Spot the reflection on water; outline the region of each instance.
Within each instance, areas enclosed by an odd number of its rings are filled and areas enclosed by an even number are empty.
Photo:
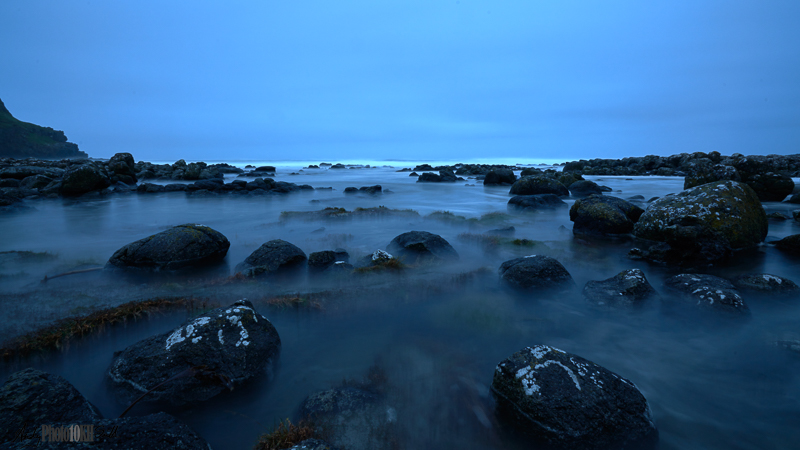
[[[280,221],[280,211],[316,211],[326,206],[412,208],[423,216],[442,209],[473,219],[490,212],[506,212],[507,187],[485,188],[474,180],[452,184],[417,184],[406,174],[380,168],[277,175],[277,180],[335,188],[273,197],[193,197],[180,193],[120,196],[92,201],[48,201],[35,204],[36,210],[0,216],[0,250],[48,251],[58,257],[0,267],[4,319],[0,334],[5,338],[64,316],[142,298],[162,296],[198,296],[227,304],[246,296],[276,325],[283,343],[279,373],[273,383],[254,383],[198,406],[172,411],[208,439],[214,448],[249,448],[260,434],[287,417],[293,418],[306,395],[362,375],[376,362],[388,372],[389,400],[396,412],[399,448],[516,448],[495,424],[488,389],[497,362],[526,346],[544,343],[583,356],[634,381],[648,399],[660,432],[661,448],[792,448],[800,437],[800,360],[770,345],[776,338],[797,338],[800,301],[747,297],[753,318],[734,323],[673,306],[660,284],[676,270],[626,259],[632,241],[573,238],[567,208],[532,214],[515,214],[485,225],[411,218],[333,222]],[[398,276],[364,276],[330,281],[304,277],[282,283],[215,285],[208,280],[229,275],[232,268],[265,241],[281,237],[309,252],[345,247],[353,259],[386,246],[395,235],[415,229],[442,234],[462,256],[458,263],[444,268],[414,270]],[[200,222],[224,233],[232,243],[225,265],[213,272],[131,277],[99,272],[63,277],[40,284],[42,276],[103,263],[120,246],[180,223]],[[579,284],[610,277],[624,269],[640,267],[663,297],[635,311],[601,311],[589,307],[579,294],[555,298],[509,293],[498,285],[495,271],[502,261],[536,251],[559,259]],[[75,343],[63,352],[2,365],[0,376],[31,365],[66,377],[108,417],[116,417],[126,406],[110,395],[103,376],[114,352],[153,334],[165,332],[189,317],[182,311],[128,323]],[[708,272],[726,277],[746,272],[768,272],[798,280],[798,261],[765,245],[744,259]],[[613,195],[625,198],[638,194],[648,198],[681,190],[682,178],[589,177],[614,189]],[[329,290],[340,293],[324,301],[324,310],[272,308],[263,301],[274,294]],[[510,225],[516,228],[515,237],[542,241],[534,247],[504,246],[489,249],[458,236]],[[393,192],[375,196],[344,196],[344,187],[377,184]],[[770,236],[781,237],[797,232],[797,224],[770,221]],[[488,276],[453,277],[483,267],[490,268]],[[785,209],[785,205],[766,204],[769,211]],[[147,407],[136,408],[130,414],[147,414]]]

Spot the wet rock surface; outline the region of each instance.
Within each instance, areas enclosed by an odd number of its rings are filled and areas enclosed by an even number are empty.
[[[499,269],[500,279],[511,287],[529,291],[544,290],[569,290],[575,287],[573,278],[560,262],[553,258],[541,255],[532,255],[507,261],[502,264]]]
[[[26,423],[33,429],[43,424],[58,423],[91,423],[102,418],[96,407],[92,404],[66,380],[60,376],[34,369],[28,368],[11,375],[0,390],[0,442],[6,442],[13,439],[20,428]]]
[[[594,194],[601,194],[604,190],[596,183],[592,181],[588,180],[578,180],[568,185],[568,189],[571,195],[575,197],[585,197]]]
[[[459,255],[449,242],[440,236],[426,231],[410,231],[397,236],[391,241],[387,247],[387,251],[395,256],[404,260],[407,264],[430,263],[440,263],[458,259]]]
[[[600,281],[588,281],[583,289],[583,295],[589,302],[597,306],[610,307],[628,307],[640,305],[647,300],[659,296],[647,280],[644,273],[639,269],[628,269],[611,278]]]
[[[307,256],[300,248],[290,243],[280,239],[275,239],[264,244],[255,251],[242,262],[236,266],[235,271],[249,277],[269,276],[288,273],[299,269],[307,262]]]
[[[644,213],[643,209],[627,201],[614,197],[602,195],[591,195],[585,198],[576,200],[570,210],[570,220],[574,223],[573,232],[577,234],[610,235],[627,234],[632,232],[635,224]]]
[[[665,280],[664,287],[679,295],[686,301],[693,304],[699,309],[726,313],[738,316],[748,316],[750,312],[749,308],[738,292],[735,285],[726,279],[706,274],[679,274]]]
[[[265,376],[271,380],[281,346],[281,341],[277,331],[267,318],[255,311],[248,300],[240,300],[227,307],[216,309],[188,321],[171,331],[145,339],[116,354],[107,372],[110,382],[125,401],[131,402],[149,390],[173,377],[177,378],[162,385],[143,398],[142,402],[161,402],[173,405],[179,405],[207,400],[230,388],[234,388],[255,377]]]
[[[794,234],[786,237],[778,241],[774,242],[775,247],[788,253],[796,255],[800,255],[800,234]]]
[[[529,437],[533,446],[545,443],[561,448],[601,449],[610,448],[635,448],[656,442],[658,434],[646,399],[632,382],[599,365],[580,357],[546,345],[524,348],[497,364],[491,388],[496,398],[498,419]]]
[[[517,178],[511,169],[497,169],[489,171],[485,176],[484,181],[484,186],[497,185],[502,186],[509,185],[507,186],[513,185]]]
[[[116,251],[111,257],[106,265],[107,268],[130,268],[156,270],[173,270],[191,267],[198,267],[219,262],[226,256],[230,243],[225,236],[209,227],[196,224],[185,224],[177,226],[127,245]]]

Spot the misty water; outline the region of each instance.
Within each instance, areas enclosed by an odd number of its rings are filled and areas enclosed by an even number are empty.
[[[182,192],[37,201],[32,209],[0,215],[0,251],[48,252],[51,256],[21,263],[5,254],[0,266],[1,338],[5,340],[69,316],[140,299],[184,296],[211,300],[225,306],[245,296],[274,324],[283,342],[278,373],[272,381],[259,380],[200,405],[168,410],[203,436],[216,449],[250,448],[259,436],[287,417],[294,420],[305,396],[363,376],[376,363],[388,376],[387,400],[396,410],[395,443],[399,448],[526,448],[508,437],[495,422],[489,387],[497,363],[526,346],[546,344],[587,358],[633,381],[649,401],[663,448],[773,449],[795,447],[800,438],[800,358],[773,345],[776,340],[800,338],[800,301],[745,296],[753,316],[744,320],[707,314],[676,301],[662,286],[663,280],[681,271],[626,258],[634,240],[574,237],[567,207],[533,213],[507,212],[508,187],[486,187],[472,177],[463,182],[423,184],[396,169],[415,166],[371,162],[371,168],[301,170],[302,164],[279,164],[275,180],[333,188],[271,196],[192,196]],[[263,243],[273,239],[288,240],[308,253],[343,247],[353,260],[387,246],[393,237],[415,229],[443,235],[460,254],[459,262],[444,266],[412,268],[398,274],[372,274],[323,280],[307,275],[291,280],[221,285],[213,281],[233,274],[233,268]],[[108,417],[117,417],[127,405],[117,400],[104,381],[113,353],[149,336],[168,331],[197,312],[178,312],[146,316],[74,341],[65,349],[2,364],[0,378],[30,365],[65,377]],[[183,223],[203,223],[224,234],[232,242],[224,266],[203,272],[130,277],[100,271],[67,276],[40,283],[44,276],[103,265],[115,250],[128,243]],[[545,254],[560,260],[579,286],[574,294],[556,298],[512,293],[500,286],[496,271],[503,261],[528,254]],[[607,279],[628,268],[640,268],[662,297],[634,310],[599,310],[589,306],[579,293],[586,281]],[[705,272],[728,277],[750,272],[769,273],[800,281],[800,261],[764,244],[756,251]],[[682,190],[682,177],[586,177],[612,189],[611,196],[652,198]],[[419,215],[334,221],[281,220],[282,211],[315,211],[328,207],[378,207],[415,210]],[[516,238],[534,240],[536,245],[487,247],[464,236],[514,225]],[[267,305],[266,300],[278,294],[332,292],[317,307],[283,308]],[[792,221],[770,221],[769,240],[797,233],[799,227]],[[382,195],[344,195],[344,187],[382,184]],[[436,220],[424,217],[439,210],[477,220]],[[792,209],[779,203],[765,203],[768,212]],[[130,415],[146,415],[153,408],[136,405]]]

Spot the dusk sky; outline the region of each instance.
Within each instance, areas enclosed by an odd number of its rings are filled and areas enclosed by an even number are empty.
[[[131,152],[137,160],[308,160],[389,159],[466,161],[475,158],[570,159],[633,156],[715,150],[725,154],[800,154],[800,1],[677,0],[661,1],[299,1],[72,1],[4,0],[0,5],[1,56],[0,98],[18,119],[59,129],[91,156],[105,159],[117,152]]]

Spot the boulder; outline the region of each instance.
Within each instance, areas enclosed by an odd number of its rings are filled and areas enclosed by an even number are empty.
[[[746,274],[735,277],[732,281],[735,287],[742,291],[747,291],[764,294],[778,295],[787,294],[797,294],[800,290],[797,284],[791,280],[786,278],[770,274],[765,274],[759,273],[757,274]]]
[[[786,237],[773,243],[779,249],[791,254],[800,255],[800,234],[794,234]]]
[[[336,251],[322,251],[309,254],[308,259],[308,264],[309,270],[316,272],[320,272],[330,268],[338,262],[347,263],[349,259],[349,254],[345,251],[341,249],[337,249]]]
[[[240,300],[227,307],[218,308],[186,322],[171,331],[145,339],[115,354],[108,371],[108,376],[111,383],[125,400],[132,401],[159,384],[175,377],[143,398],[142,402],[156,402],[174,405],[179,405],[207,400],[227,389],[232,389],[243,384],[253,378],[266,375],[271,380],[281,347],[281,341],[275,327],[263,316],[255,311],[248,300]]]
[[[389,260],[394,259],[394,256],[383,250],[378,249],[371,254],[366,255],[360,259],[357,263],[357,267],[366,267],[384,264],[388,262]]]
[[[499,274],[502,281],[512,287],[524,290],[534,291],[543,290],[572,290],[575,286],[573,278],[560,262],[553,258],[541,255],[531,255],[506,261],[499,267]]]
[[[108,160],[107,167],[110,172],[117,177],[118,181],[128,184],[135,184],[137,180],[136,173],[135,162],[133,156],[129,153],[117,153]]]
[[[664,197],[653,202],[641,216],[634,227],[634,235],[639,238],[665,243],[666,247],[659,249],[660,258],[668,262],[689,262],[698,261],[711,263],[729,256],[733,250],[754,247],[765,239],[768,229],[768,221],[765,212],[753,190],[744,184],[733,181],[720,181],[692,188],[677,194]]]
[[[741,181],[741,177],[735,167],[721,164],[712,165],[710,164],[701,164],[693,166],[687,173],[684,182],[684,189],[687,189],[709,183],[724,180]]]
[[[19,183],[19,187],[27,189],[41,189],[49,185],[53,180],[52,178],[42,175],[36,175],[27,177]]]
[[[508,193],[515,195],[554,194],[560,196],[569,196],[569,191],[563,184],[553,179],[543,176],[532,176],[521,178],[514,183]]]
[[[495,185],[513,185],[517,178],[514,174],[512,170],[508,169],[497,169],[489,172],[485,175],[484,182],[484,186]]]
[[[449,242],[440,236],[435,234],[423,231],[410,231],[397,236],[393,239],[387,247],[387,251],[404,260],[407,264],[426,263],[434,262],[437,263],[458,259],[459,255]]]
[[[792,179],[786,175],[771,172],[754,174],[744,177],[744,181],[755,191],[761,201],[770,201],[781,202],[788,196],[792,194],[794,187],[794,183]]]
[[[587,282],[583,290],[584,297],[591,303],[598,306],[613,307],[622,307],[639,306],[647,299],[658,296],[655,290],[648,282],[643,272],[639,269],[629,269],[623,271],[611,278],[601,281],[591,281]]]
[[[664,286],[686,301],[693,303],[699,308],[704,310],[719,311],[736,315],[750,315],[749,309],[735,287],[730,281],[716,276],[701,274],[679,274],[665,280]]]
[[[643,209],[627,201],[614,197],[602,195],[591,195],[585,198],[576,200],[570,210],[570,220],[574,222],[573,233],[578,234],[610,235],[627,234],[634,230],[634,225],[644,213]]]
[[[568,185],[568,189],[572,196],[577,197],[585,197],[594,194],[602,194],[603,190],[600,186],[593,182],[588,180],[578,180]]]
[[[106,268],[131,268],[157,270],[173,270],[191,267],[197,267],[222,261],[225,257],[230,246],[228,239],[220,233],[205,225],[191,224],[183,224],[126,245],[115,252],[106,264]]]
[[[24,423],[36,428],[43,424],[62,422],[83,423],[90,423],[102,418],[100,412],[73,386],[66,380],[60,376],[31,368],[28,368],[11,374],[0,391],[0,442],[7,442],[13,439]]]
[[[160,185],[152,183],[142,183],[137,186],[136,191],[139,193],[156,193],[165,192],[167,188],[163,185]]]
[[[300,248],[286,241],[280,239],[276,239],[265,243],[245,259],[245,261],[237,265],[235,270],[249,277],[260,276],[271,276],[291,272],[299,269],[307,262],[307,256]]]
[[[98,166],[92,163],[87,163],[69,167],[64,173],[61,182],[60,194],[66,196],[78,196],[91,191],[103,189],[111,185],[111,181],[105,172]]]
[[[534,195],[518,195],[511,198],[507,204],[507,208],[511,210],[532,211],[548,208],[552,208],[560,206],[565,206],[566,204],[558,195],[552,194],[538,194]]]
[[[418,177],[417,182],[453,182],[457,181],[457,177],[451,170],[447,169],[440,170],[438,175],[433,173],[427,172],[423,173]]]
[[[337,446],[353,450],[366,450],[380,448],[391,448],[386,441],[390,440],[391,430],[396,414],[395,410],[387,405],[382,395],[359,386],[345,386],[311,394],[303,402],[300,409],[301,416],[310,419],[318,431],[325,436],[328,441]]]
[[[631,381],[603,367],[581,357],[546,345],[525,348],[499,363],[494,373],[491,389],[497,400],[497,411],[500,421],[511,425],[533,440],[531,448],[548,444],[560,448],[601,449],[614,448],[635,448],[656,442],[658,434],[647,400]]]
[[[368,194],[373,195],[381,194],[382,192],[382,186],[380,185],[375,185],[373,186],[364,186],[359,188],[358,190],[359,192]]]

